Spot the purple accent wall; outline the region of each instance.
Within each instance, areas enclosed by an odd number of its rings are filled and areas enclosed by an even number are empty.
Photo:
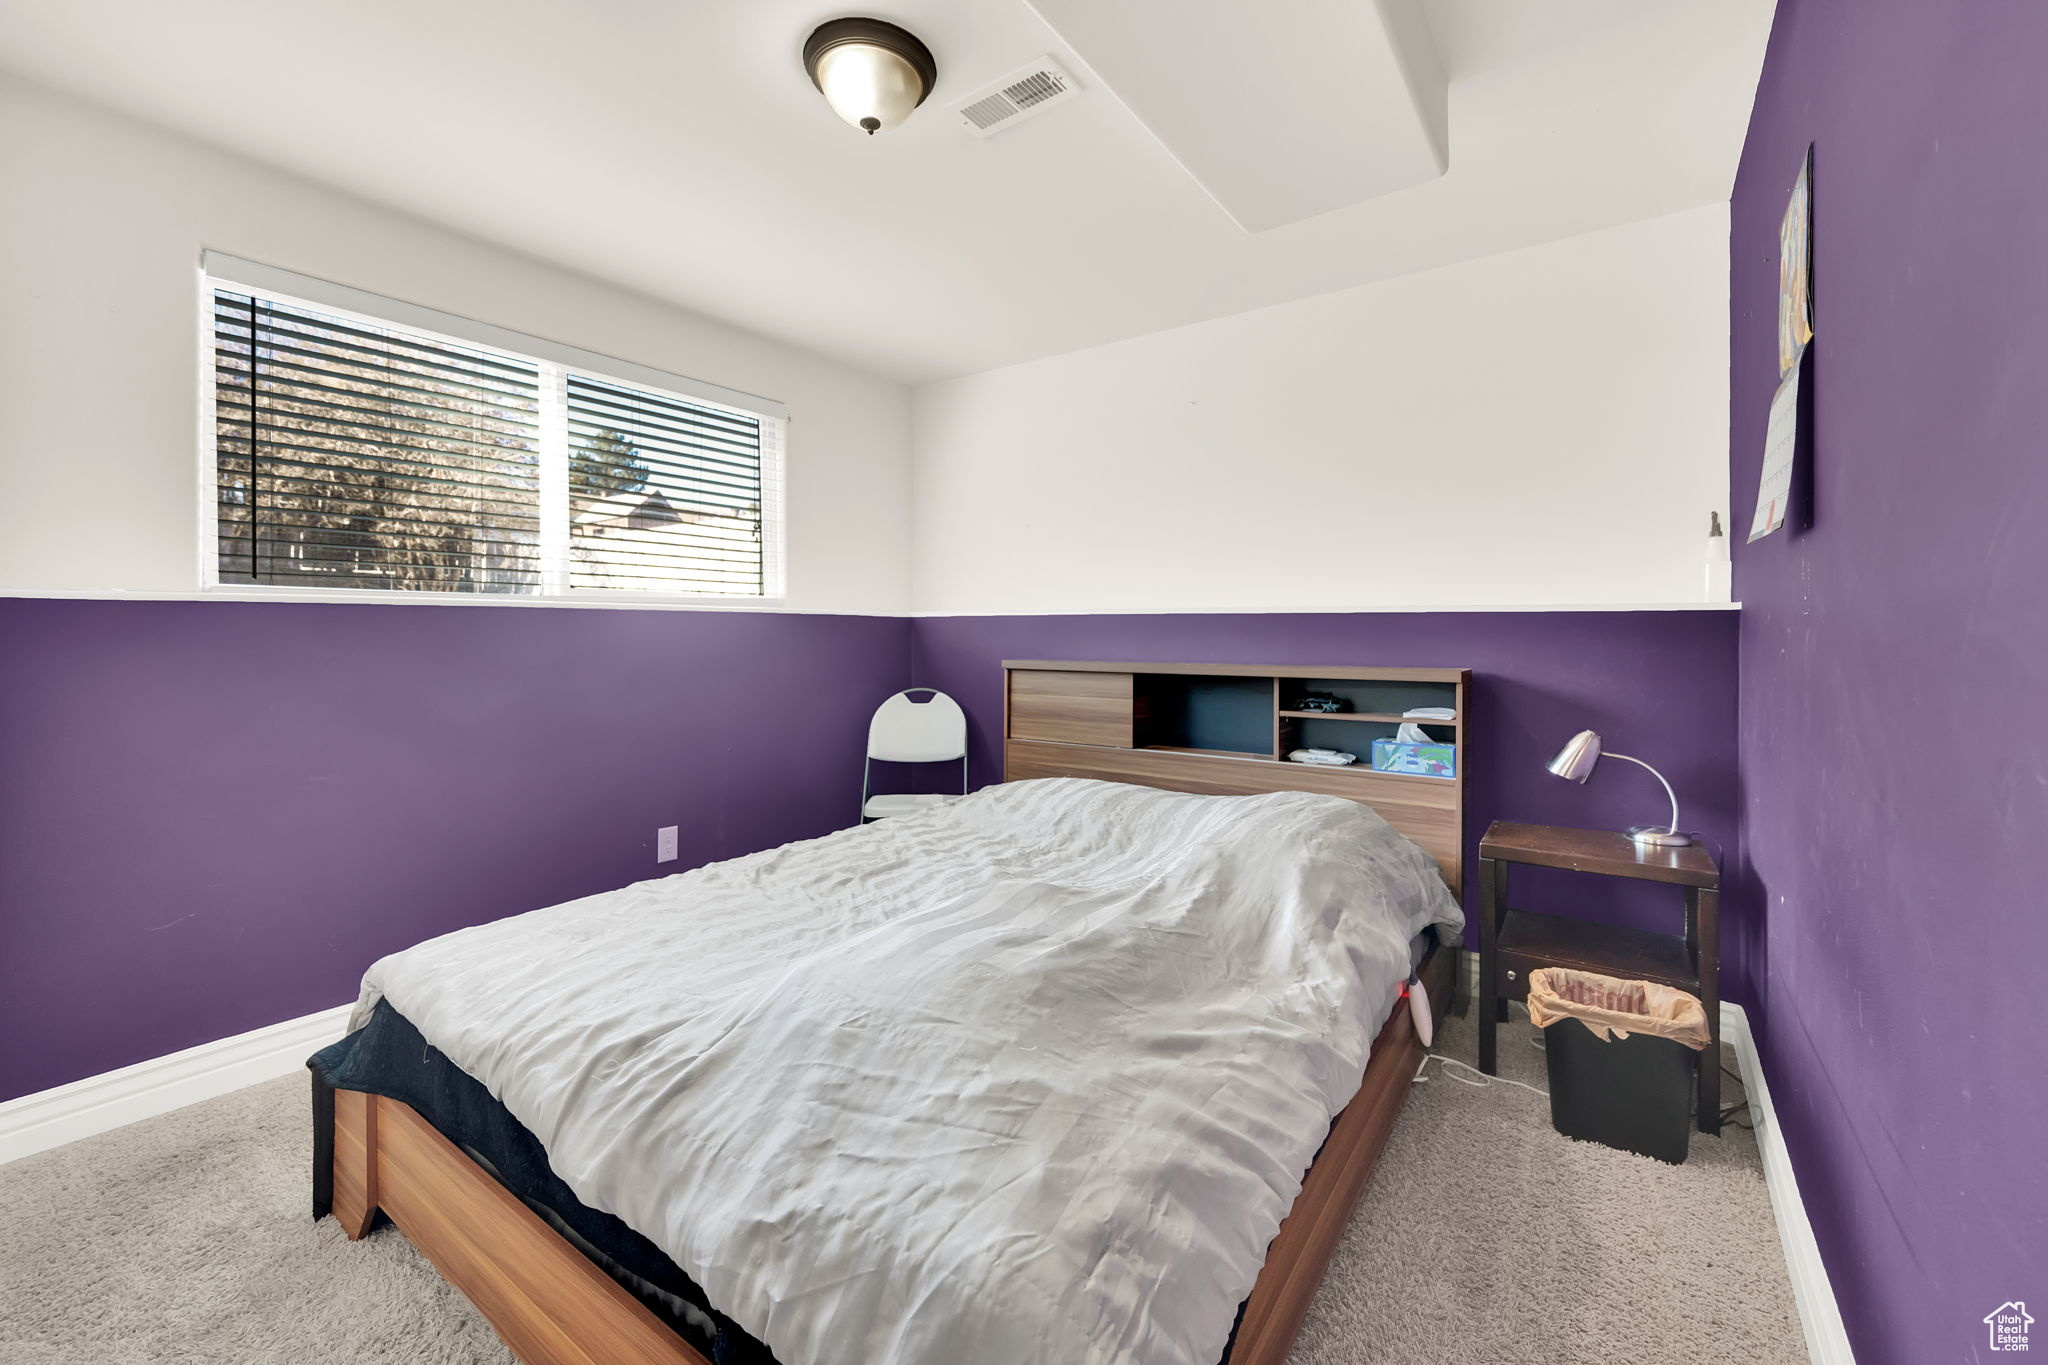
[[[1758,966],[1766,1071],[1837,1298],[1861,1365],[1988,1359],[1984,1315],[2011,1298],[2048,1306],[2048,1175],[2040,1154],[2048,1107],[2041,1039],[2048,921],[2031,858],[2048,830],[2048,315],[2048,8],[2029,0],[1781,0],[1732,202],[1731,477],[1736,525],[1748,526],[1776,369],[1777,224],[1806,146],[1814,142],[1816,324],[1803,451],[1812,486],[1786,530],[1737,552],[1744,819],[1757,896],[1768,906]]]
[[[1001,662],[1006,658],[1146,660],[1256,664],[1464,666],[1475,670],[1467,813],[1469,868],[1481,833],[1494,818],[1616,828],[1666,818],[1669,805],[1652,777],[1626,764],[1604,764],[1583,788],[1553,777],[1543,767],[1565,740],[1582,727],[1598,730],[1612,748],[1641,757],[1662,769],[1680,794],[1684,824],[1716,841],[1737,862],[1735,748],[1736,614],[1716,611],[1645,612],[1069,615],[923,618],[913,622],[913,681],[951,692],[969,712],[975,782],[1000,778]],[[1572,905],[1597,916],[1676,932],[1682,925],[1678,899],[1667,890],[1533,869],[1510,874],[1515,903],[1539,909]],[[1724,963],[1728,998],[1747,1001],[1752,918],[1736,897],[1724,897]],[[1468,879],[1467,909],[1476,904],[1476,879]]]
[[[1610,765],[1584,789],[1546,776],[1540,765],[1573,730],[1588,725],[1665,767],[1685,799],[1687,822],[1732,847],[1735,617],[1726,613],[1649,613],[893,618],[465,606],[0,599],[0,1038],[0,1100],[345,1002],[373,958],[439,933],[837,828],[853,819],[866,719],[879,699],[911,681],[945,688],[970,710],[976,784],[998,777],[1003,657],[1120,657],[1255,662],[1466,664],[1478,670],[1471,839],[1496,816],[1616,826],[1659,815],[1661,796],[1645,774]],[[1656,924],[1674,912],[1601,882],[1531,872],[1516,896],[1538,906],[1575,896],[1608,918]],[[1729,993],[1745,994],[1745,919],[1730,906]],[[951,771],[879,774],[881,790],[958,781]],[[681,862],[654,863],[653,831],[681,825]]]
[[[0,1054],[0,1100],[346,1002],[371,959],[434,934],[845,826],[854,819],[867,714],[906,676],[910,625],[898,618],[509,607],[0,599]],[[681,863],[655,864],[654,830],[681,826]]]

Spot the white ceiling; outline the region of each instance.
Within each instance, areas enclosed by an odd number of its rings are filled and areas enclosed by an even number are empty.
[[[1447,170],[1448,84],[1419,0],[1288,0],[1287,25],[1253,23],[1245,0],[1173,0],[1106,4],[1101,0],[1028,0],[1032,7],[1240,226],[1252,232],[1282,226],[1434,180]]]
[[[931,104],[894,132],[868,139],[835,118],[804,77],[797,52],[815,23],[848,11],[804,0],[15,0],[0,6],[0,66],[443,224],[909,381],[973,372],[1720,201],[1729,195],[1774,0],[1424,0],[1449,87],[1450,169],[1441,179],[1264,232],[1245,233],[1023,0],[898,0],[864,11],[906,25],[933,48],[941,73]],[[1090,90],[1081,98],[984,141],[951,126],[944,105],[1046,52],[1063,60]],[[1299,42],[1317,44],[1309,8],[1246,4],[1248,17],[1300,25]],[[1205,70],[1221,98],[1260,99]]]

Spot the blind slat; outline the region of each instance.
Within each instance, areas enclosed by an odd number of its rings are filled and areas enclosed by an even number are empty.
[[[451,532],[428,524],[416,530],[404,529],[416,523],[396,523],[356,529],[343,525],[285,519],[266,520],[255,539],[259,547],[275,547],[331,544],[361,551],[386,546],[394,548],[461,541],[475,545],[481,538],[461,526]],[[537,540],[530,535],[518,538],[502,537],[485,541],[486,549],[472,553],[529,557],[538,555]]]
[[[350,364],[316,365],[270,357],[257,360],[258,385],[268,382],[274,389],[289,389],[299,385],[316,390],[325,389],[357,396],[416,395],[420,397],[392,399],[439,411],[461,410],[461,404],[500,408],[527,401],[526,396],[513,391],[476,389],[466,393],[451,393],[444,390],[377,378],[374,371],[367,374],[351,373],[361,367]],[[340,386],[347,380],[363,385],[353,389]],[[420,402],[421,398],[438,400],[433,402]]]
[[[437,358],[429,363],[450,363],[483,372],[532,377],[539,373],[536,362],[519,357],[446,343],[397,329],[380,331],[310,311],[293,309],[261,299],[255,301],[258,333],[277,332],[324,340],[343,346],[358,345],[365,350],[387,350],[396,355],[415,354]],[[216,292],[216,331],[245,341],[250,332],[250,299],[246,296],[224,296]]]
[[[571,373],[566,380],[570,392],[586,407],[612,406],[643,410],[660,410],[674,419],[685,419],[734,427],[758,429],[761,419],[752,415],[709,406],[664,394],[606,381],[587,375]]]
[[[361,372],[367,382],[388,383],[392,380],[404,381],[398,387],[412,387],[466,401],[486,402],[495,399],[518,400],[538,379],[509,376],[504,384],[483,382],[466,371],[383,363],[364,357],[337,355],[314,348],[282,344],[270,334],[263,334],[258,340],[259,364],[281,366],[312,373],[327,373],[336,368]],[[291,362],[279,362],[278,356],[295,357]],[[370,377],[382,375],[388,377],[380,381]]]
[[[273,375],[261,390],[253,390],[247,382],[217,382],[217,402],[246,409],[253,401],[262,406],[291,405],[355,412],[383,419],[473,428],[481,421],[504,429],[501,434],[529,442],[536,441],[539,429],[538,414],[496,405],[485,411],[473,411],[449,404],[425,404],[397,397],[389,390],[373,393],[304,381],[282,383]],[[384,409],[364,406],[364,400],[385,404]]]
[[[690,410],[649,409],[644,405],[611,402],[605,394],[595,393],[571,384],[568,390],[573,409],[572,423],[593,427],[631,426],[652,436],[659,435],[689,439],[704,439],[747,445],[754,445],[758,439],[758,423],[721,423],[709,418],[700,418]]]
[[[370,397],[354,391],[302,385],[289,391],[272,386],[253,395],[245,385],[217,387],[217,408],[233,414],[222,420],[245,420],[252,405],[270,416],[362,426],[389,431],[394,422],[446,428],[497,438],[490,442],[478,442],[500,450],[537,453],[538,421],[497,411],[488,413],[422,405],[376,396],[387,406],[381,408],[338,400]],[[471,438],[423,433],[434,439],[467,440]]]
[[[318,491],[275,490],[259,508],[240,498],[230,497],[219,505],[236,513],[234,520],[256,523],[266,532],[316,521],[356,522],[365,528],[410,526],[429,527],[451,534],[539,536],[539,518],[513,511],[489,511],[469,506],[429,506],[423,503],[394,504]]]
[[[407,469],[442,471],[461,476],[456,482],[500,489],[536,489],[539,471],[530,465],[500,464],[479,468],[472,465],[409,457],[440,453],[462,458],[458,453],[372,442],[351,443],[407,452],[403,455],[376,453],[366,457],[356,450],[258,437],[261,458],[267,463],[288,464],[370,474],[393,471],[401,477],[434,477],[430,475],[413,476],[402,473]],[[236,444],[246,465],[248,441],[246,431],[229,437]],[[361,462],[350,464],[328,462],[353,457]],[[297,459],[295,453],[326,457],[322,459]],[[279,430],[258,424],[258,431]]]
[[[669,547],[653,550],[616,545],[574,545],[570,553],[571,560],[580,565],[615,565],[621,567],[656,569],[669,564],[700,563],[722,569],[737,569],[743,567],[752,572],[753,555],[742,552],[742,547],[705,542],[683,547]]]
[[[705,473],[717,473],[738,482],[759,482],[758,457],[741,460],[726,458],[719,452],[674,450],[654,442],[637,441],[632,443],[634,460],[655,467],[665,467]],[[571,442],[572,457],[586,459],[607,449],[595,441]]]
[[[625,529],[598,531],[577,527],[572,530],[572,545],[577,547],[598,546],[615,543],[634,545],[667,546],[677,543],[672,539],[665,538],[656,530],[637,532]],[[718,544],[759,539],[760,527],[755,519],[734,519],[724,524],[696,524],[691,527],[692,543]]]
[[[630,522],[643,529],[658,527],[666,529],[677,525],[705,520],[760,519],[761,514],[755,494],[740,495],[725,489],[655,483],[625,495],[616,495],[601,500],[575,499],[571,531],[603,525],[622,525]]]

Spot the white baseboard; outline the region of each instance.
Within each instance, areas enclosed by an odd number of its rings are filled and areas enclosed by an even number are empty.
[[[1854,1365],[1854,1358],[1824,1264],[1821,1259],[1784,1139],[1779,1127],[1746,1013],[1740,1006],[1723,1001],[1720,1007],[1722,1038],[1735,1049],[1796,1306],[1813,1365]]]
[[[300,1070],[311,1053],[342,1037],[351,1005],[345,1005],[234,1036],[0,1103],[0,1164]]]

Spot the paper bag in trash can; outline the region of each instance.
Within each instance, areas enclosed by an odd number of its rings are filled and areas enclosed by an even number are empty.
[[[1563,968],[1542,968],[1529,973],[1527,1002],[1532,1021],[1541,1028],[1564,1019],[1579,1019],[1603,1041],[1636,1033],[1670,1039],[1696,1051],[1705,1048],[1711,1037],[1702,1002],[1688,993],[1654,982],[1621,979]]]

